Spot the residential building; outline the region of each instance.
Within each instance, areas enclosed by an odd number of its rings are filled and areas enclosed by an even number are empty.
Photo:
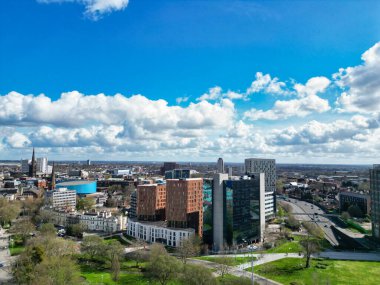
[[[276,211],[276,199],[275,201],[276,193],[276,163],[274,159],[247,158],[249,159],[245,159],[245,170],[246,174],[259,173],[265,173],[265,213],[266,219],[270,219],[275,215]]]
[[[222,158],[218,158],[217,165],[217,173],[224,173],[224,162]]]
[[[48,174],[49,173],[48,160],[46,157],[40,157],[42,158],[37,158],[36,163],[36,171],[44,174]]]
[[[25,159],[26,160],[22,160],[21,163],[21,172],[23,173],[27,173],[25,174],[29,173],[29,171],[31,160]]]
[[[359,207],[362,213],[362,216],[369,214],[370,214],[371,204],[371,200],[369,195],[353,192],[343,192],[339,193],[339,198],[340,210],[341,212],[346,211],[347,211],[350,206],[355,205]]]
[[[137,206],[136,211],[138,219],[141,220],[148,221],[165,220],[166,193],[166,184],[147,184],[145,185],[138,185],[137,190]]]
[[[131,218],[136,218],[137,216],[137,191],[134,191],[131,193],[130,206],[128,213],[128,216]]]
[[[219,251],[229,249],[235,249],[239,247],[262,239],[265,228],[265,173],[253,173],[249,176],[229,178],[227,174],[215,174],[213,181],[213,195],[212,199],[213,217],[213,251]]]
[[[177,247],[181,246],[183,241],[195,235],[195,229],[191,228],[173,228],[167,227],[167,225],[164,221],[150,222],[146,222],[134,220],[129,219],[127,226],[127,234],[137,239],[143,240],[149,243],[157,242],[158,243],[162,243],[172,247]]]
[[[74,209],[76,206],[76,191],[74,190],[70,190],[66,188],[60,188],[60,189],[48,191],[45,194],[45,203],[49,206],[55,209],[70,209],[70,208]]]
[[[127,218],[122,215],[113,216],[110,212],[103,211],[99,212],[87,212],[65,211],[59,211],[51,209],[43,209],[43,210],[50,214],[49,215],[51,222],[58,225],[67,226],[74,224],[82,224],[87,231],[98,231],[110,233],[125,230],[127,222]]]
[[[380,164],[375,164],[371,170],[370,168],[370,185],[371,205],[371,209],[372,229],[372,236],[379,241],[380,241]]]
[[[194,228],[197,235],[202,237],[203,231],[203,180],[200,178],[189,178],[185,179],[170,179],[166,181],[166,218],[168,227],[179,228]]]

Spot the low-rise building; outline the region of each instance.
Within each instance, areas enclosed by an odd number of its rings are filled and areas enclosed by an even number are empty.
[[[355,192],[341,192],[339,195],[339,200],[340,208],[340,212],[347,211],[350,206],[355,205],[359,207],[363,215],[369,214],[370,212],[371,200],[369,195],[359,193]]]
[[[87,212],[65,211],[59,211],[51,209],[44,209],[49,215],[52,222],[57,225],[68,226],[74,224],[82,224],[87,231],[97,231],[106,232],[110,233],[124,230],[126,229],[127,219],[125,216],[121,215],[114,216],[109,212],[104,211],[100,212]]]
[[[195,235],[195,229],[191,228],[168,228],[164,221],[150,222],[145,222],[129,219],[127,227],[127,234],[137,239],[143,240],[149,243],[162,243],[168,246],[175,247],[181,246],[183,241]]]

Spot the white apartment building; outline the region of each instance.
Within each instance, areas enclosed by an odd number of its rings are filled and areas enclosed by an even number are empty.
[[[72,208],[74,209],[76,206],[76,191],[74,190],[70,190],[66,188],[58,188],[60,189],[49,191],[48,190],[45,194],[45,204],[55,209]]]
[[[102,212],[87,213],[83,212],[75,212],[77,211],[70,212],[58,211],[51,209],[43,209],[49,213],[51,221],[55,224],[59,225],[66,226],[79,223],[83,225],[86,230],[91,231],[101,231],[110,233],[125,230],[127,222],[127,218],[122,215],[114,216],[109,212],[102,211]]]
[[[276,187],[276,163],[274,159],[247,158],[249,159],[245,159],[245,171],[247,174],[258,173],[265,173],[265,215],[266,219],[273,217],[276,211],[276,203],[275,199]]]
[[[182,245],[183,240],[187,239],[195,235],[195,230],[191,228],[182,229],[178,228],[170,228],[166,227],[166,223],[162,221],[158,222],[143,222],[139,221],[129,220],[127,226],[127,234],[137,239],[143,240],[149,243],[154,243],[154,242],[166,244],[167,246],[178,247]]]

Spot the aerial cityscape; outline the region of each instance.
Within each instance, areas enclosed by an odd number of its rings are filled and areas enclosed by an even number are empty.
[[[380,278],[380,1],[200,0],[5,0],[0,2],[0,284],[19,285],[143,285],[280,285],[379,285]]]

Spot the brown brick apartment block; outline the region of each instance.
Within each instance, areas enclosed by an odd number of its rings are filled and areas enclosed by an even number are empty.
[[[148,184],[146,185],[139,185],[137,188],[137,216],[139,220],[152,221],[161,220],[165,220],[166,193],[166,184]]]

